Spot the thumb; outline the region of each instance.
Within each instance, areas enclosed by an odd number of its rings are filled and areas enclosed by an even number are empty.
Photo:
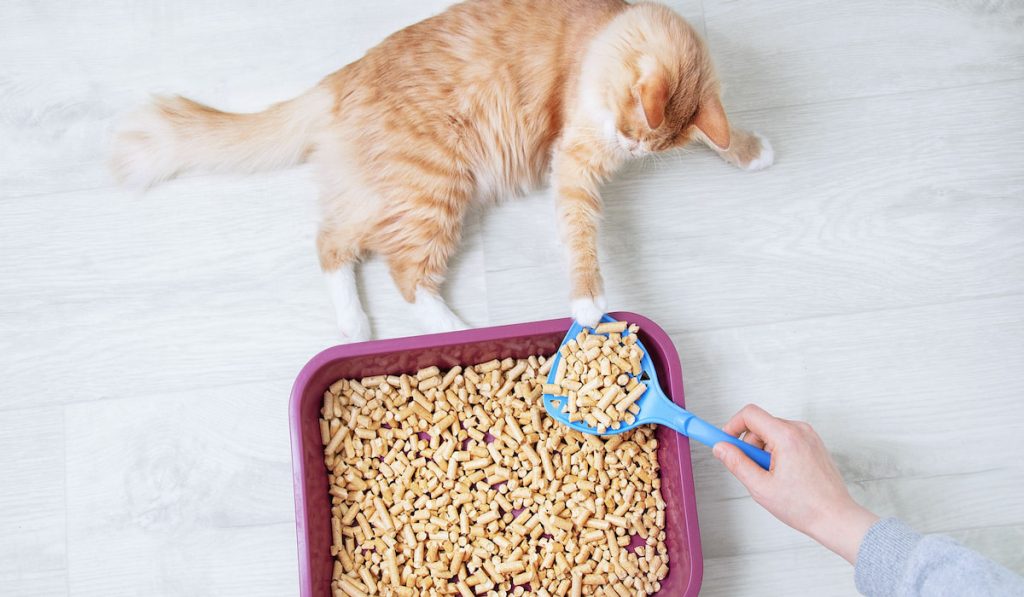
[[[752,460],[745,455],[739,448],[727,442],[723,441],[715,444],[713,448],[713,453],[736,478],[749,490],[762,481],[768,473]]]

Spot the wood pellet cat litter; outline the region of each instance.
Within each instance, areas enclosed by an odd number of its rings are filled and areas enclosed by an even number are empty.
[[[332,587],[334,595],[573,595],[641,596],[657,592],[669,569],[665,541],[665,504],[660,492],[656,439],[650,425],[606,439],[569,430],[546,415],[541,404],[542,384],[552,362],[541,355],[526,359],[494,361],[442,371],[433,366],[412,374],[338,380],[324,395],[320,424],[331,497],[334,565]]]

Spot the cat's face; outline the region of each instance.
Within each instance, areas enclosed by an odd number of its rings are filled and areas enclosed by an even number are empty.
[[[694,134],[694,121],[697,115],[699,102],[691,85],[685,85],[679,78],[663,73],[642,76],[625,92],[620,92],[616,113],[615,140],[621,149],[633,156],[638,156],[683,146],[691,140]]]
[[[591,88],[603,97],[602,105],[592,113],[601,118],[604,136],[616,149],[631,156],[639,156],[683,146],[699,134],[724,150],[729,144],[729,125],[718,97],[718,85],[703,41],[681,17],[659,5],[637,5],[612,24],[595,44],[589,73],[599,82]]]

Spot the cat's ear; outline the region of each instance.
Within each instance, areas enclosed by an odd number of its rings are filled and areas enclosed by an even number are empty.
[[[643,77],[636,85],[635,92],[638,97],[645,116],[646,121],[651,130],[657,129],[665,120],[665,112],[669,97],[669,85],[665,76],[661,74],[651,74]]]
[[[693,123],[719,150],[726,150],[730,144],[730,126],[725,111],[717,94],[712,94],[702,99]]]

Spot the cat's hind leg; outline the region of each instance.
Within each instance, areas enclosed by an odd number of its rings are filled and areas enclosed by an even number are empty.
[[[447,269],[447,260],[454,245],[449,248],[441,248],[438,242],[429,241],[419,250],[398,250],[388,254],[388,261],[392,276],[402,295],[412,305],[416,319],[423,330],[428,333],[436,333],[452,331],[470,327],[450,309],[440,293],[440,287]]]
[[[317,238],[317,246],[320,263],[324,274],[336,315],[338,327],[344,343],[362,342],[371,339],[371,329],[369,320],[363,308],[359,297],[355,273],[355,266],[358,256],[358,251],[352,239],[346,235],[344,231],[324,224],[321,228]]]
[[[424,287],[418,287],[415,294],[413,305],[416,318],[427,332],[435,333],[459,330],[470,327],[450,309],[437,290],[430,290]]]
[[[447,272],[448,262],[458,243],[464,214],[469,202],[469,194],[448,188],[443,192],[434,194],[412,193],[402,199],[400,206],[386,214],[375,235],[379,240],[373,248],[386,256],[393,280],[406,301],[412,304],[416,318],[424,331],[431,333],[452,331],[469,327],[448,306],[440,294],[440,287]]]

